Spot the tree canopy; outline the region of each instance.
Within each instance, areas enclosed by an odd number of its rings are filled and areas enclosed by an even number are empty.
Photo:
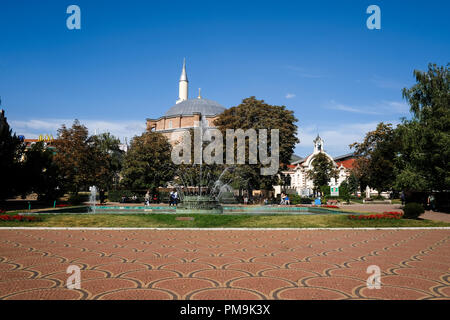
[[[58,138],[54,141],[57,151],[54,159],[60,168],[65,184],[66,189],[75,193],[91,185],[99,185],[109,173],[110,168],[108,159],[96,145],[94,140],[89,136],[88,129],[77,120],[75,120],[71,128],[67,128],[64,124],[58,131]]]
[[[244,130],[253,129],[257,130],[262,129],[268,129],[268,145],[270,148],[270,129],[279,129],[279,159],[281,165],[289,163],[295,146],[299,141],[296,135],[297,131],[296,119],[293,111],[289,110],[284,106],[269,105],[262,100],[258,100],[253,96],[242,100],[241,104],[226,110],[215,120],[215,124],[225,138],[226,129],[242,129]],[[279,184],[278,174],[266,176],[260,175],[260,169],[262,165],[258,164],[245,164],[236,166],[234,182],[233,187],[246,190],[259,189],[267,190],[271,189],[274,184]],[[247,142],[246,147],[246,159],[248,159],[249,151]]]
[[[415,70],[414,73],[417,83],[410,88],[403,88],[403,96],[410,105],[412,116],[411,120],[404,119],[398,127],[398,134],[401,140],[401,147],[396,168],[397,175],[396,184],[397,189],[421,191],[437,191],[450,190],[450,73],[449,66],[439,66],[430,63],[426,72]]]
[[[0,201],[17,194],[20,188],[21,181],[17,178],[20,172],[21,162],[20,162],[24,149],[20,139],[14,134],[10,128],[6,118],[4,115],[3,109],[0,118],[0,169],[2,180],[0,184]]]
[[[171,146],[166,137],[157,132],[146,132],[139,136],[134,137],[131,142],[130,147],[124,158],[122,173],[123,179],[121,182],[125,187],[136,190],[139,189],[153,189],[164,185],[173,179],[175,171],[175,166],[171,159]]]
[[[361,189],[363,189],[368,185],[380,192],[386,191],[391,189],[395,180],[394,168],[398,147],[399,146],[397,136],[391,124],[386,124],[382,122],[377,125],[375,130],[367,133],[363,142],[359,143],[354,143],[349,147],[355,149],[355,155],[357,159],[355,162],[353,172],[361,183]]]

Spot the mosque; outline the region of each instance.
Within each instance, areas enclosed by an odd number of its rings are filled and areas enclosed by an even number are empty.
[[[189,99],[188,93],[189,93],[188,85],[189,83],[186,70],[186,61],[184,60],[181,74],[179,82],[179,98],[174,106],[173,106],[162,116],[156,119],[147,119],[146,124],[147,131],[158,131],[167,137],[172,144],[179,139],[183,132],[199,125],[201,120],[206,127],[214,127],[214,120],[227,109],[216,101],[203,98],[200,90],[197,98]]]

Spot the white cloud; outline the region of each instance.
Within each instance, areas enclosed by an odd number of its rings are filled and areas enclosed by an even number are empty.
[[[296,95],[296,94],[291,93],[287,93],[285,97],[287,99],[291,99],[297,96]]]
[[[395,101],[385,101],[377,102],[367,106],[352,106],[340,103],[338,103],[333,100],[332,99],[326,108],[347,112],[363,114],[372,115],[377,115],[396,114],[407,115],[409,111],[409,107],[407,103]]]
[[[323,130],[318,130],[316,126],[303,127],[299,126],[299,132],[298,136],[301,142],[295,147],[295,153],[300,156],[304,157],[313,152],[313,141],[318,133],[324,141],[324,148],[326,152],[333,156],[337,156],[352,152],[354,150],[350,150],[349,145],[355,142],[361,142],[364,138],[367,132],[374,130],[379,122],[368,122],[366,123],[341,123],[337,125],[331,126]],[[396,120],[397,121],[383,121],[386,123],[392,123],[394,127],[400,122]]]
[[[146,130],[145,122],[136,120],[118,121],[85,120],[84,120],[80,119],[80,123],[84,125],[88,128],[90,134],[98,133],[109,132],[122,140],[126,138],[130,139],[136,135],[142,134]],[[36,138],[40,135],[51,134],[56,137],[58,127],[59,129],[63,123],[68,127],[72,126],[73,120],[71,119],[33,119],[25,121],[21,120],[13,120],[12,118],[9,122],[12,129],[18,135],[23,135],[27,138]]]

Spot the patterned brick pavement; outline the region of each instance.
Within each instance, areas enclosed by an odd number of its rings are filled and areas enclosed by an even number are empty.
[[[450,230],[222,230],[0,230],[0,299],[450,299]],[[366,282],[369,275],[365,272],[369,265],[377,265],[382,269],[381,289],[367,289]],[[81,269],[81,289],[66,289],[67,274],[66,270],[69,265],[78,265]]]

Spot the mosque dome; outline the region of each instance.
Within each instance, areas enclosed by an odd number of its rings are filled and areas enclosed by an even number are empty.
[[[212,116],[220,114],[227,109],[221,105],[217,102],[212,100],[201,98],[194,99],[184,100],[176,104],[169,109],[165,114],[165,116],[184,115],[191,115],[194,113],[200,113],[205,116]]]

